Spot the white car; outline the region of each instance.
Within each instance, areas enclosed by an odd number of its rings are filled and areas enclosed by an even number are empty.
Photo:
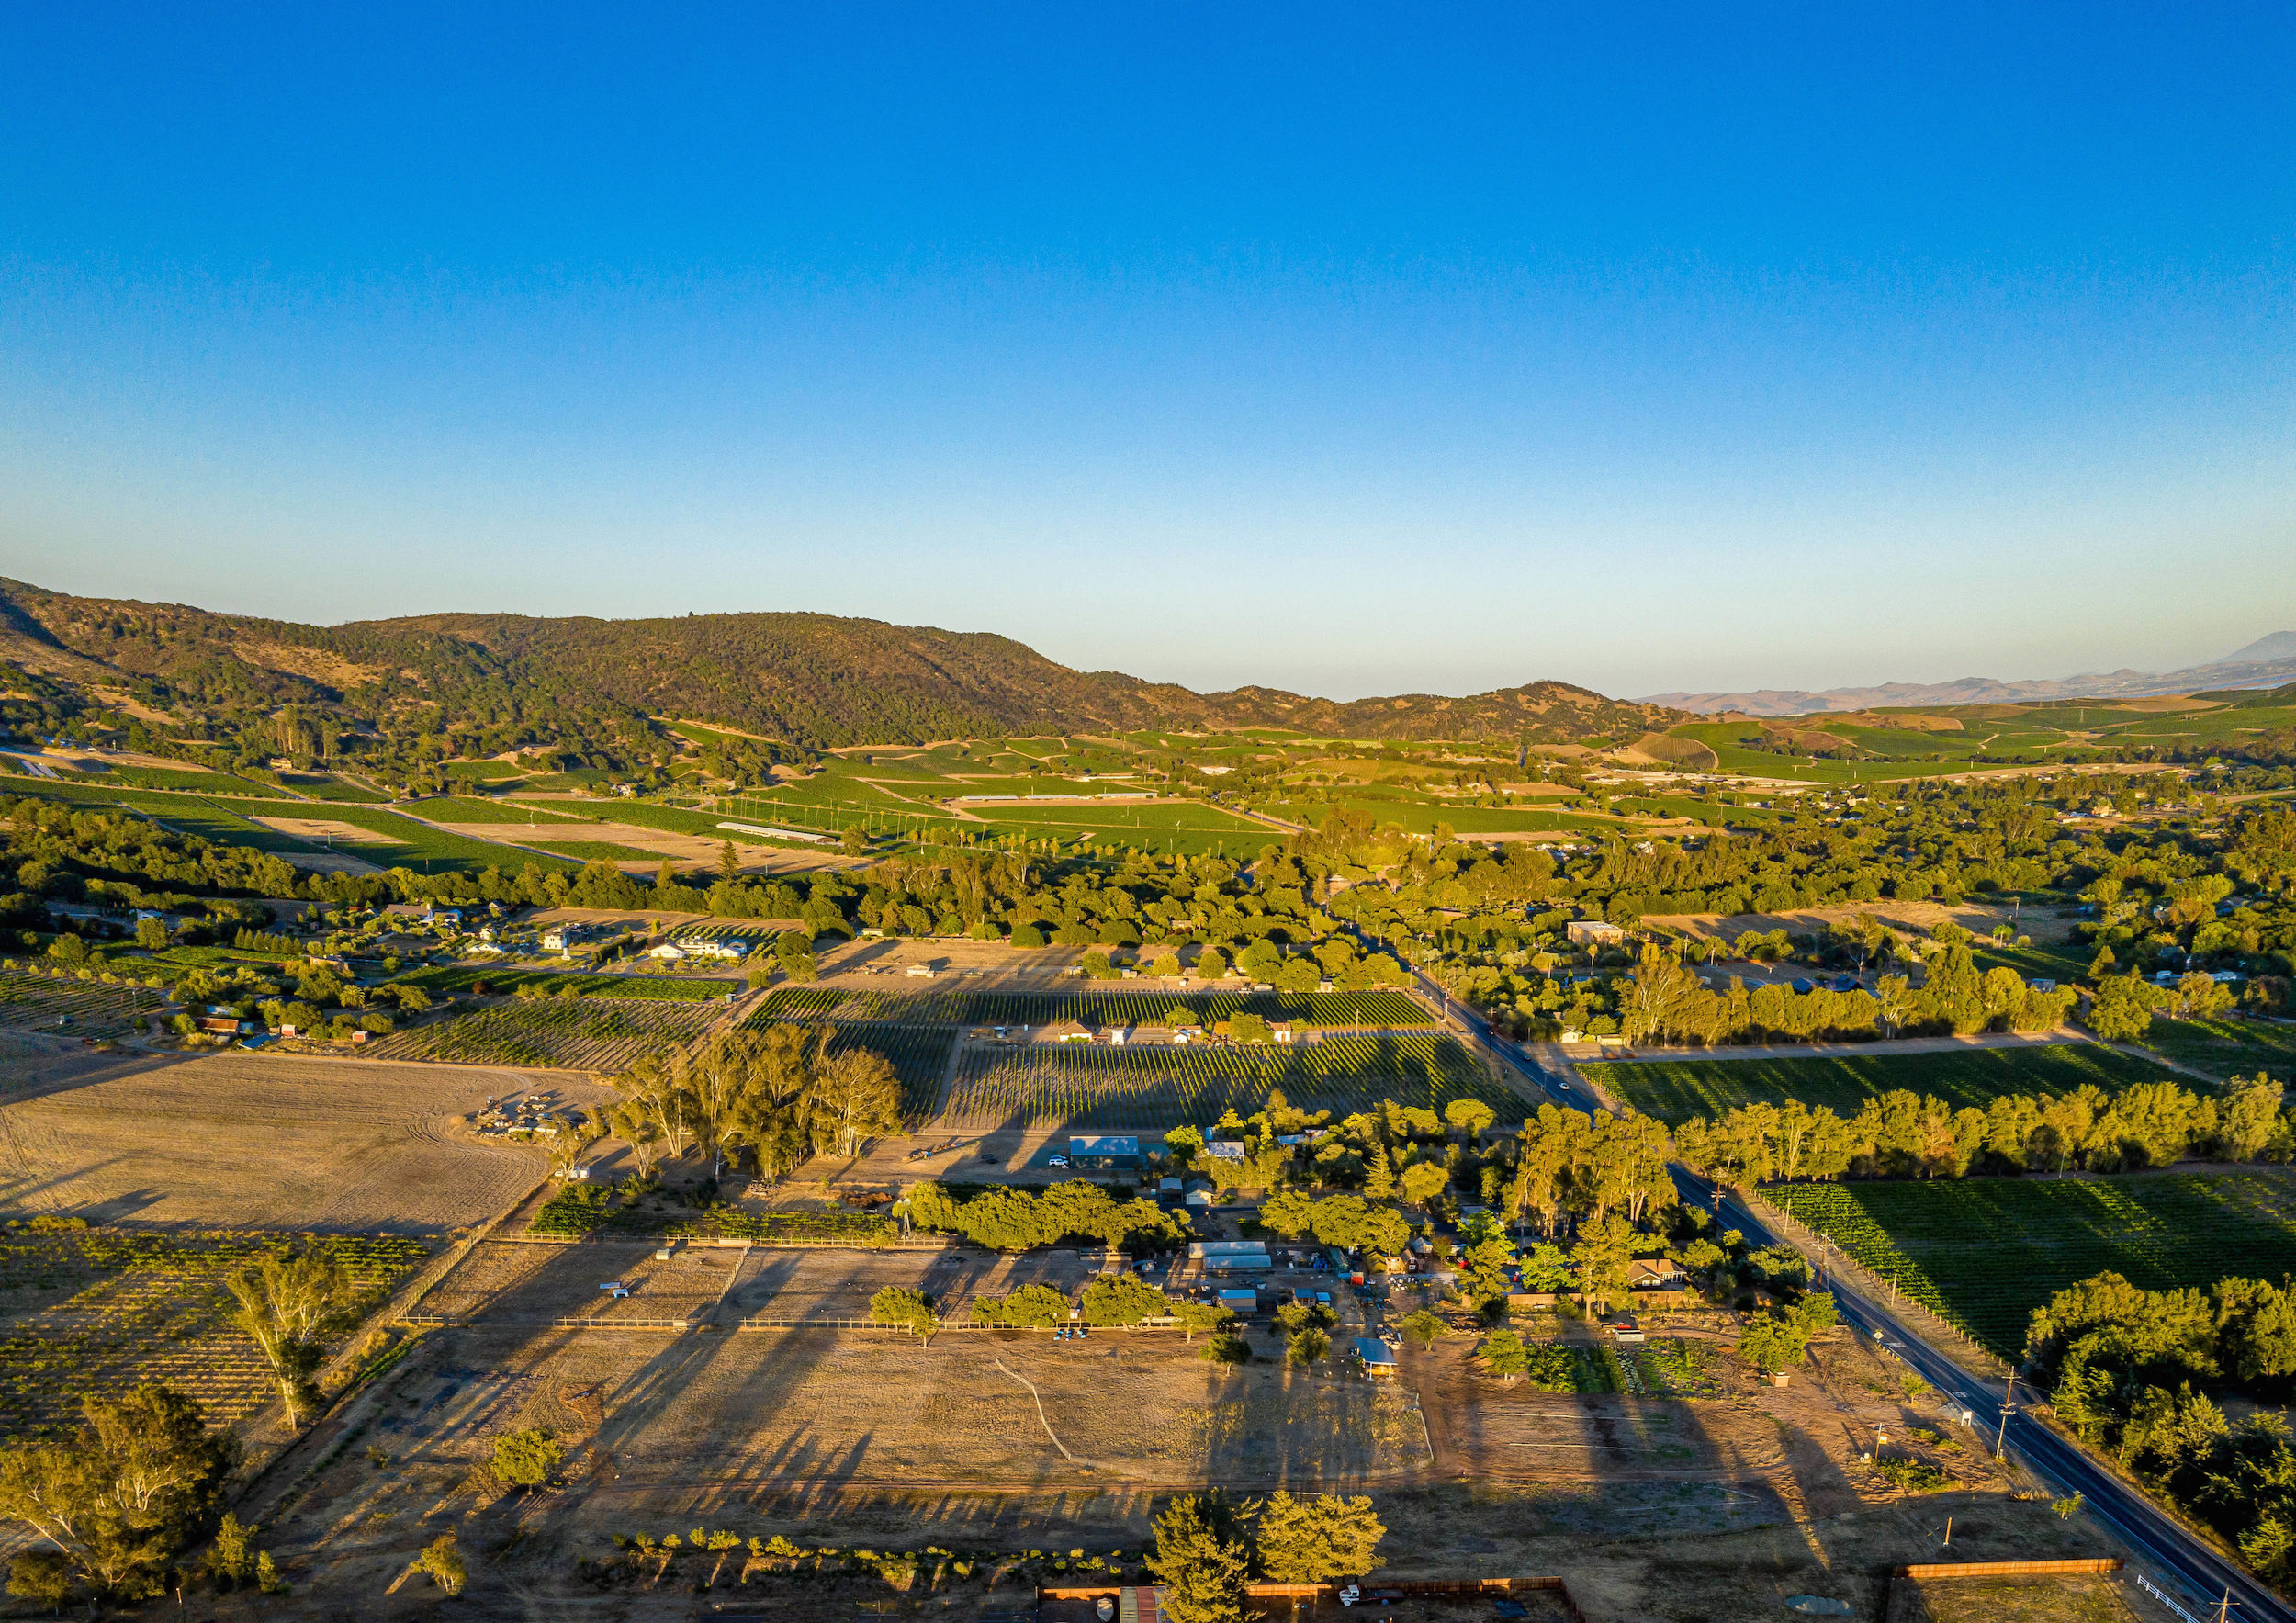
[[[624,1284],[618,1281],[602,1283],[598,1288],[613,1299],[625,1299],[631,1296],[631,1291]]]
[[[1069,1156],[1064,1155],[1053,1155],[1048,1158],[1048,1166],[1056,1168],[1064,1168],[1070,1166]]]

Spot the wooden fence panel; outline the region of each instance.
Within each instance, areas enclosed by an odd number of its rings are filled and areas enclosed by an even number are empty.
[[[2125,1565],[2120,1558],[2096,1558],[2052,1560],[1911,1564],[1896,1568],[1897,1577],[1923,1580],[2005,1576],[2091,1574],[2116,1572]]]

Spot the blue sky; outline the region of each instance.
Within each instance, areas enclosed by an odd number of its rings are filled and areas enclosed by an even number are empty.
[[[1214,687],[1255,681],[1339,696],[1563,678],[1616,693],[2174,667],[2296,623],[2290,224],[2296,212],[2296,13],[2261,6],[1599,7],[95,6],[0,10],[0,572],[63,589],[325,621],[446,609],[615,614],[794,607],[1010,634],[1066,662]]]

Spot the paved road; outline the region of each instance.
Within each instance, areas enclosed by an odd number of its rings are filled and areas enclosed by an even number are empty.
[[[2160,1578],[2187,1592],[2189,1608],[2197,1614],[2229,1591],[2240,1623],[2296,1623],[2296,1610],[2189,1533],[2146,1497],[2015,1405],[2009,1407],[2005,1443],[2032,1471],[2061,1493],[2082,1493],[2088,1513],[2096,1515]],[[1909,1332],[1895,1315],[1835,1279],[1829,1281],[1845,1322],[1872,1336],[1971,1415],[1977,1431],[2000,1435],[2003,1399]],[[1775,1236],[1739,1200],[1726,1196],[1717,1220],[1721,1226],[1738,1228],[1755,1245],[1777,1244]],[[1672,1172],[1685,1200],[1713,1208],[1713,1185],[1677,1166]]]
[[[1454,1025],[1464,1031],[1471,1042],[1516,1072],[1534,1090],[1537,1099],[1592,1114],[1596,1107],[1581,1088],[1545,1069],[1510,1041],[1493,1036],[1484,1017],[1469,1004],[1449,996],[1444,987],[1416,966],[1407,966],[1420,990],[1447,1012]]]
[[[2189,1609],[2198,1615],[2229,1592],[2239,1623],[2296,1623],[2296,1609],[2188,1531],[2146,1497],[2013,1403],[2002,1428],[2003,1399],[1913,1334],[1893,1314],[1835,1279],[1829,1282],[1844,1321],[1873,1336],[1972,1416],[1975,1430],[1996,1432],[2032,1473],[2061,1493],[2080,1493],[2088,1513],[2098,1516],[2165,1586],[2184,1591]],[[1415,981],[1474,1040],[1556,1102],[1592,1113],[1595,1106],[1584,1092],[1532,1061],[1509,1041],[1494,1038],[1478,1012],[1413,966]],[[1734,1198],[1724,1198],[1718,1215],[1719,1226],[1738,1228],[1756,1246],[1779,1243],[1763,1223]],[[1714,1208],[1714,1185],[1677,1165],[1671,1170],[1686,1200]]]

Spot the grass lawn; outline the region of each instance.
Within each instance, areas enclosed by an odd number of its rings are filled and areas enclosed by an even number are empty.
[[[1919,1180],[1772,1186],[1763,1195],[1836,1242],[1864,1266],[2006,1358],[2021,1350],[2029,1315],[2059,1290],[2109,1269],[2148,1290],[2208,1285],[2231,1275],[2279,1279],[2296,1253],[2296,1179],[2286,1172],[2246,1171],[2228,1174],[2137,1174],[2108,1178]]]
[[[2094,955],[2094,948],[2078,941],[2039,942],[2021,948],[1981,939],[1972,946],[1973,957],[1981,971],[1998,966],[2010,967],[2026,979],[2043,978],[2064,982],[2086,978],[2088,960]]]
[[[1671,1124],[1756,1101],[1781,1103],[1793,1099],[1851,1116],[1868,1099],[1897,1088],[1937,1097],[1953,1107],[1980,1106],[2004,1094],[2063,1094],[2087,1082],[2113,1092],[2138,1081],[2178,1079],[2160,1067],[2099,1044],[2083,1043],[1969,1049],[1931,1054],[1595,1063],[1580,1066],[1581,1072],[1616,1099]]]
[[[2186,1021],[2156,1020],[2141,1045],[2170,1060],[2223,1079],[2260,1070],[2286,1084],[2296,1072],[2296,1027],[2244,1020],[2212,1020]]]

